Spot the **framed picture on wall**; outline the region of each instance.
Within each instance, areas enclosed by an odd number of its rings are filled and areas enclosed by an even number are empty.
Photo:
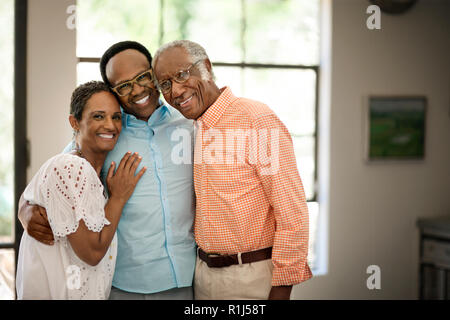
[[[368,111],[367,142],[366,155],[369,161],[376,160],[382,160],[423,159],[425,155],[425,127],[427,99],[423,96],[370,96],[368,103]]]

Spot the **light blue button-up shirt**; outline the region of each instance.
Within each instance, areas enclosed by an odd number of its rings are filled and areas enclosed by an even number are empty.
[[[137,172],[145,165],[147,170],[138,183],[132,195],[125,206],[117,229],[118,243],[118,252],[113,282],[113,286],[126,291],[138,293],[154,293],[177,287],[192,286],[196,255],[196,246],[193,234],[193,224],[195,205],[192,164],[192,150],[190,141],[184,141],[184,148],[179,148],[182,144],[181,137],[177,132],[190,133],[184,138],[193,134],[193,121],[185,119],[178,111],[169,106],[163,105],[156,109],[147,122],[138,119],[132,115],[123,113],[122,130],[115,148],[108,154],[101,174],[104,182],[112,160],[118,164],[127,151],[138,152],[142,159]],[[183,151],[191,154],[182,155]]]

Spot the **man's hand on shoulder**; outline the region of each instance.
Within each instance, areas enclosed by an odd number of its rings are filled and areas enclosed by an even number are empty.
[[[19,207],[19,212],[18,216],[21,223],[24,229],[30,236],[34,238],[38,241],[48,245],[53,245],[54,241],[53,233],[49,224],[45,208],[41,207],[37,205],[31,205],[21,197],[21,204]]]

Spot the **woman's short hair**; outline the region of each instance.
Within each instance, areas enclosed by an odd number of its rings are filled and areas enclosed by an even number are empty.
[[[82,114],[85,106],[88,100],[96,93],[105,91],[106,92],[112,93],[109,88],[104,82],[100,81],[90,81],[80,85],[73,91],[71,99],[70,108],[70,114],[74,116],[77,120],[81,120]]]

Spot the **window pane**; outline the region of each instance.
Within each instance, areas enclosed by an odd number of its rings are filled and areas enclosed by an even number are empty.
[[[246,45],[245,52],[246,50],[245,62],[251,62],[285,64],[302,64],[307,65],[318,64],[319,58],[319,18],[320,0],[285,0],[281,1],[265,0],[246,0],[246,28],[245,37]]]
[[[160,0],[132,0],[122,1],[100,0],[77,0],[77,56],[82,57],[100,57],[109,46],[119,41],[128,40],[134,40],[139,42],[146,46],[153,53],[159,46],[159,23]]]
[[[313,136],[307,136],[299,137],[293,136],[292,138],[293,140],[294,150],[297,162],[297,166],[299,173],[301,177],[304,188],[306,197],[308,200],[313,198],[314,194],[315,182],[314,175],[315,169],[314,154],[315,140]]]
[[[239,96],[243,96],[242,92],[243,90],[242,83],[242,75],[243,77],[242,69],[238,67],[223,67],[213,66],[213,71],[216,78],[216,83],[219,88],[226,86],[230,87],[234,95]]]
[[[314,135],[316,129],[315,118],[315,94],[316,74],[314,70],[292,69],[259,69],[232,67],[222,67],[214,66],[213,68],[219,88],[225,86],[229,86],[234,95],[248,98],[260,101],[266,104],[272,109],[288,128],[291,134],[298,135]]]
[[[173,40],[184,39],[189,39],[202,45],[205,49],[212,61],[241,62],[242,58],[240,41],[241,5],[241,0],[221,0],[217,1],[205,0],[165,0],[163,17],[164,21],[164,32],[163,43],[169,42]]]
[[[77,63],[77,85],[78,85],[94,80],[98,80],[102,81],[102,80],[99,68],[99,63],[87,62]]]
[[[14,258],[14,249],[0,249],[0,300],[13,300],[15,297],[15,281]]]
[[[0,243],[5,242],[13,242],[14,210],[14,137],[13,132],[14,128],[13,124],[14,108],[13,94],[14,90],[14,65],[10,62],[14,61],[14,0],[2,0],[0,3],[0,41],[1,45],[0,56],[0,143],[2,150],[0,154]]]
[[[293,69],[252,69],[248,68],[243,70],[244,74],[244,88],[243,93],[245,97],[260,101],[268,105],[280,118],[287,127],[292,135],[312,135],[315,131],[315,87],[316,75],[313,70]]]
[[[306,195],[309,200],[314,196],[315,184],[314,176],[315,170],[314,152],[315,148],[315,79],[316,75],[313,70],[291,69],[258,69],[231,67],[214,67],[214,71],[219,87],[230,86],[234,95],[248,98],[260,101],[266,104],[277,114],[293,136],[293,142],[299,171],[304,185]]]
[[[244,97],[260,101],[268,105],[277,115],[286,126],[293,137],[294,148],[299,170],[304,186],[307,199],[311,199],[314,195],[314,178],[315,164],[314,160],[315,106],[315,72],[311,70],[293,69],[253,69],[247,68],[242,71],[244,73],[243,92]]]

